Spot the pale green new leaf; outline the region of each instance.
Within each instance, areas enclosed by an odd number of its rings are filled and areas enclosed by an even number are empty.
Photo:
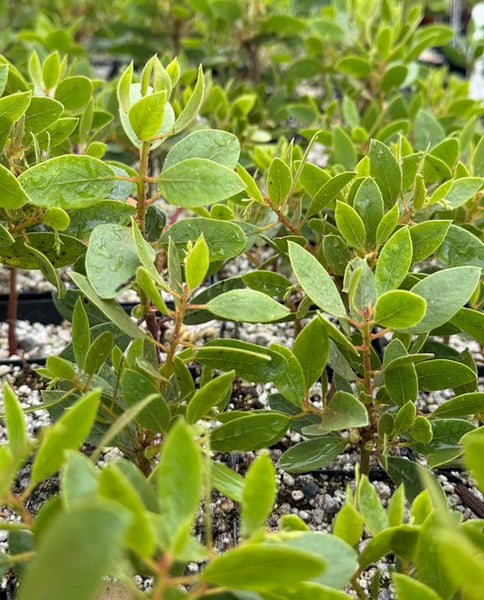
[[[246,536],[250,536],[257,532],[264,524],[272,509],[276,495],[276,487],[275,470],[272,462],[270,458],[266,453],[256,458],[249,469],[245,478],[241,511],[241,527],[242,535]]]
[[[7,168],[0,164],[0,208],[13,209],[19,208],[31,200],[22,187],[17,178]]]

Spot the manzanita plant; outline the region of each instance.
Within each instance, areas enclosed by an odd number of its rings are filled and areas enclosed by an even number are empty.
[[[469,561],[482,581],[482,523],[462,524],[447,509],[431,475],[432,467],[460,464],[463,457],[482,485],[478,461],[484,394],[478,390],[478,356],[469,349],[455,350],[447,343],[455,334],[484,344],[482,307],[484,150],[476,103],[461,104],[465,90],[455,87],[455,106],[435,97],[414,66],[421,48],[448,40],[447,27],[417,29],[420,9],[405,24],[397,6],[374,2],[384,9],[381,26],[373,14],[368,33],[376,34],[384,65],[374,53],[344,57],[329,79],[342,98],[341,108],[329,98],[324,122],[314,102],[291,107],[307,126],[302,133],[312,140],[303,146],[282,138],[267,147],[269,125],[261,91],[211,80],[200,68],[183,77],[177,62],[153,57],[139,71],[131,64],[107,86],[82,74],[56,51],[30,54],[26,76],[4,58],[0,67],[0,188],[0,259],[11,268],[40,268],[57,289],[57,307],[72,323],[72,342],[60,356],[51,356],[37,372],[49,382],[40,407],[48,409],[54,421],[36,441],[28,438],[22,408],[9,386],[4,387],[4,411],[9,443],[0,447],[0,499],[19,519],[0,523],[9,533],[10,554],[0,554],[0,570],[14,569],[20,577],[20,600],[91,599],[105,574],[120,579],[134,597],[247,599],[346,598],[351,585],[360,598],[368,597],[358,582],[362,572],[385,555],[396,555],[393,583],[399,598],[449,598],[464,589],[465,597],[478,598],[478,585],[463,579],[461,567]],[[244,479],[213,459],[213,452],[262,450],[280,442],[291,429],[303,439],[282,454],[277,467],[296,473],[316,470],[348,450],[360,454],[355,486],[335,521],[333,534],[311,531],[295,515],[283,519],[278,532],[264,529],[275,499],[274,467],[266,454],[258,456]],[[254,62],[265,36],[319,53],[328,31],[339,46],[361,51],[340,15],[355,5],[354,23],[362,27],[363,2],[328,8],[307,20],[260,13],[254,37],[241,40]],[[288,343],[265,346],[223,336],[205,341],[187,336],[187,327],[211,321],[287,324]],[[218,557],[213,547],[210,505],[214,489],[241,504],[241,544]],[[268,406],[254,410],[227,410],[235,378],[273,385]],[[36,486],[60,470],[61,492],[32,517],[25,503]],[[385,510],[366,476],[377,460],[399,487]],[[210,280],[226,262],[246,254],[256,268],[232,277]],[[230,2],[203,3],[204,13],[228,30]],[[453,395],[432,412],[420,410],[420,394],[451,389]],[[32,458],[31,481],[19,495],[10,491],[19,468]],[[119,295],[134,290],[140,301],[129,316],[120,305]],[[131,582],[135,573],[153,577],[153,590],[144,595]],[[311,163],[318,142],[328,145],[329,159],[326,168]],[[103,450],[115,446],[125,457],[98,469]],[[73,286],[66,286],[56,268],[68,265]],[[316,58],[289,69],[295,81],[299,66],[314,70]],[[271,97],[272,106],[288,117],[282,97]],[[189,562],[208,563],[196,574],[186,571]],[[203,542],[193,536],[194,522],[203,523]],[[452,538],[457,539],[458,561],[451,565]],[[449,574],[434,576],[439,561],[445,562]],[[371,94],[360,94],[359,80],[367,80]],[[364,549],[359,546],[364,530],[372,539]],[[411,100],[401,88],[408,84],[417,93]],[[408,520],[404,518],[405,496],[412,503]],[[76,450],[87,441],[90,457]],[[266,122],[247,119],[252,110]],[[375,578],[371,594],[376,598],[379,582]],[[440,546],[429,554],[430,539]],[[90,552],[93,535],[100,543]]]

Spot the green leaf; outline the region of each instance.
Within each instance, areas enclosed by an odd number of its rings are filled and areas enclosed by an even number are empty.
[[[86,271],[90,283],[101,299],[110,299],[115,297],[130,286],[132,280],[140,263],[133,240],[131,230],[121,225],[104,224],[96,227],[92,233],[86,256]],[[105,277],[108,272],[110,277]]]
[[[264,293],[270,296],[276,296],[283,297],[286,293],[288,289],[292,285],[289,279],[278,273],[266,270],[255,270],[242,275],[242,279],[247,286],[251,288]]]
[[[7,168],[0,164],[0,208],[13,209],[19,208],[28,202],[30,202],[30,198],[24,190],[15,176]]]
[[[461,308],[451,320],[450,322],[461,330],[469,334],[481,343],[484,344],[484,314],[476,310],[465,308]]]
[[[88,156],[66,155],[51,159],[29,168],[20,175],[19,181],[33,205],[45,207],[57,206],[66,210],[87,207],[105,198],[110,193],[114,186],[115,174],[111,167],[97,159]]]
[[[335,284],[327,272],[317,259],[306,250],[294,242],[288,243],[290,261],[295,274],[300,284],[306,293],[321,309],[330,314],[339,317],[345,317],[346,313],[344,305]]]
[[[159,290],[153,281],[150,273],[143,267],[138,267],[136,274],[136,281],[139,287],[147,296],[161,314],[168,315],[169,311],[163,298]]]
[[[484,243],[476,236],[462,227],[452,224],[448,230],[444,240],[436,254],[437,258],[443,263],[452,267],[463,266],[476,266],[484,269]]]
[[[427,303],[427,309],[422,321],[408,329],[412,333],[423,333],[442,325],[454,316],[457,312],[469,299],[478,283],[480,275],[480,268],[471,266],[464,266],[444,270],[433,273],[417,283],[411,290],[415,294],[420,295]]]
[[[479,414],[484,413],[484,392],[470,392],[455,397],[441,405],[429,416],[432,418],[453,418]]]
[[[189,249],[185,258],[185,277],[188,287],[192,290],[198,287],[205,280],[209,266],[209,248],[202,234],[197,240],[191,249]]]
[[[244,480],[242,476],[232,470],[224,464],[212,460],[211,465],[211,473],[213,486],[226,497],[240,503],[242,502],[244,486]]]
[[[442,126],[436,118],[430,113],[424,110],[420,109],[415,116],[414,127],[414,136],[415,148],[421,151],[425,151],[443,141],[445,137],[445,132]]]
[[[433,391],[457,387],[469,383],[477,382],[477,377],[474,371],[470,368],[462,363],[455,361],[443,359],[436,359],[416,364],[416,370],[419,382],[419,388],[424,391]]]
[[[14,243],[15,241],[14,237],[13,237],[7,229],[0,222],[0,248],[8,246]]]
[[[25,132],[24,139],[26,144],[30,144],[32,140],[30,133],[37,135],[44,131],[56,122],[62,115],[64,108],[61,103],[50,98],[33,96],[25,113],[24,128]]]
[[[352,504],[346,503],[338,512],[335,518],[333,526],[333,533],[348,544],[353,547],[360,541],[363,531],[363,519],[359,513]]]
[[[387,92],[391,89],[402,85],[406,79],[409,71],[408,67],[404,65],[393,65],[386,70],[381,80],[380,84],[380,88],[383,92]]]
[[[70,362],[58,356],[49,356],[46,361],[46,367],[51,373],[53,377],[69,380],[74,379],[75,375],[75,370]]]
[[[379,296],[398,287],[406,277],[412,261],[412,242],[408,227],[403,227],[395,232],[385,244],[380,252],[375,271],[375,278],[377,293]]]
[[[327,563],[326,569],[319,576],[312,578],[313,582],[333,588],[341,589],[348,584],[357,567],[357,556],[355,550],[338,537],[326,532],[296,532],[298,533],[288,539],[282,538],[283,543],[290,547],[308,551]]]
[[[98,371],[110,355],[112,349],[114,344],[114,337],[112,332],[108,331],[103,331],[99,336],[94,339],[89,348],[85,358],[84,369],[87,374],[91,376]]]
[[[271,412],[260,414],[251,414],[233,419],[214,430],[211,435],[211,445],[214,450],[223,452],[230,451],[249,451],[256,450],[267,447],[275,443],[281,439],[287,431],[291,421],[290,417],[281,413]]]
[[[3,388],[3,401],[5,413],[5,420],[7,431],[8,446],[13,457],[18,456],[23,454],[28,444],[27,429],[24,415],[22,407],[18,399],[7,382],[5,382]]]
[[[428,444],[431,442],[433,435],[431,425],[428,419],[421,415],[418,415],[415,419],[410,432],[411,438],[419,443]]]
[[[467,470],[468,468],[477,482],[481,490],[484,489],[484,471],[482,458],[484,447],[484,439],[482,434],[483,430],[479,428],[464,435],[461,442],[465,449],[464,459]]]
[[[113,200],[103,200],[87,208],[69,211],[70,223],[67,231],[78,238],[88,238],[90,234],[98,225],[110,223],[110,224],[125,225],[129,223],[130,217],[134,214],[136,209],[127,203]]]
[[[352,597],[345,593],[326,586],[322,586],[315,583],[304,582],[289,588],[279,589],[273,592],[259,592],[259,596],[264,600],[348,600]]]
[[[100,399],[100,390],[94,390],[86,395],[73,406],[67,410],[57,422],[45,431],[32,467],[31,485],[35,485],[59,469],[64,461],[64,451],[70,449],[76,449],[84,442],[94,423]]]
[[[365,248],[365,241],[366,237],[365,226],[362,219],[352,206],[343,202],[336,201],[335,218],[338,229],[350,247],[361,249]]]
[[[360,567],[364,569],[372,563],[376,562],[389,554],[395,554],[408,560],[412,559],[415,552],[415,548],[418,542],[419,532],[419,528],[404,524],[397,527],[393,527],[384,529],[375,535],[364,548],[359,558]]]
[[[332,138],[333,156],[335,164],[342,164],[346,169],[351,170],[355,168],[358,159],[356,148],[350,137],[346,132],[344,128],[340,126],[335,126],[332,132]]]
[[[287,362],[283,356],[277,352],[254,344],[238,340],[225,338],[212,340],[202,347],[193,349],[194,360],[209,367],[226,371],[235,370],[237,376],[249,381],[260,382],[267,382],[272,381],[280,375],[288,367]]]
[[[332,201],[355,176],[355,171],[348,171],[336,175],[324,183],[315,194],[306,213],[307,218],[317,213],[330,204]],[[311,197],[312,193],[308,192]]]
[[[418,394],[418,380],[414,364],[402,364],[397,367],[389,370],[384,370],[384,376],[385,386],[392,402],[398,406],[404,406],[408,401],[415,402]]]
[[[137,370],[125,368],[122,375],[121,384],[124,399],[128,407],[134,406],[147,397],[156,394],[157,398],[137,414],[136,421],[143,427],[157,434],[167,431],[171,416],[169,407],[166,401],[161,394],[157,386],[146,376]]]
[[[281,344],[271,343],[269,348],[274,350],[281,354],[286,360],[288,365],[287,369],[280,375],[273,382],[276,387],[287,400],[296,406],[302,408],[305,397],[306,387],[305,375],[299,361],[293,352]]]
[[[194,208],[222,201],[244,190],[245,185],[242,179],[232,170],[211,160],[203,158],[188,158],[162,171],[159,181],[160,191],[169,203],[186,208]]]
[[[271,298],[264,293],[249,289],[230,290],[229,291],[214,298],[207,303],[206,308],[214,314],[225,319],[237,321],[250,322],[269,322],[278,320],[288,316],[291,312],[287,308]]]
[[[305,326],[296,338],[293,347],[293,352],[302,368],[306,384],[306,389],[309,389],[314,382],[321,376],[322,372],[326,365],[329,353],[329,340],[327,332],[323,324],[320,319],[317,318],[312,320],[309,324]]]
[[[248,544],[228,551],[210,563],[202,573],[202,580],[234,589],[261,590],[269,590],[276,587],[292,585],[319,575],[327,563],[310,552],[280,545],[264,544]]]
[[[155,92],[141,98],[130,107],[128,114],[129,122],[138,139],[144,142],[151,140],[158,133],[162,126],[165,112],[165,107],[167,100],[167,92],[164,90],[159,92]]]
[[[389,526],[388,517],[383,507],[377,492],[367,477],[363,475],[360,480],[357,492],[358,507],[366,525],[372,535],[375,535]]]
[[[191,523],[198,509],[202,490],[202,462],[199,448],[193,439],[191,431],[182,421],[178,421],[171,429],[164,443],[157,471],[158,475],[158,489],[162,516],[172,543],[182,529],[185,528],[187,523]]]
[[[376,236],[376,243],[377,247],[381,247],[393,232],[398,223],[399,217],[399,208],[396,203],[389,211],[384,214],[380,222],[377,227]]]
[[[243,492],[241,511],[241,531],[243,536],[249,537],[258,531],[264,524],[271,512],[276,496],[276,485],[275,470],[270,457],[266,454],[257,457],[248,470],[245,480]]]
[[[381,191],[385,205],[387,209],[391,208],[399,197],[402,180],[402,176],[400,166],[392,153],[386,145],[377,140],[371,140],[369,153],[370,163],[370,175],[373,177]]]
[[[126,68],[121,75],[118,81],[117,90],[117,98],[121,109],[126,113],[128,113],[131,103],[130,92],[133,76],[134,66],[132,61]]]
[[[101,581],[101,577],[112,567],[114,560],[118,558],[119,550],[130,519],[129,514],[116,503],[108,501],[90,501],[87,505],[82,504],[57,516],[40,540],[35,557],[28,569],[19,591],[19,600],[66,600],[82,600],[93,597]]]
[[[118,303],[113,300],[105,300],[100,298],[89,283],[86,277],[79,273],[71,272],[70,277],[88,299],[122,331],[127,334],[132,338],[144,338],[146,334],[135,324]]]
[[[165,170],[174,165],[188,158],[201,158],[208,159],[216,163],[224,166],[230,169],[234,169],[237,165],[240,153],[240,144],[237,137],[233,134],[225,131],[209,129],[203,129],[191,133],[180,140],[169,151],[163,164]]]
[[[207,243],[211,262],[225,261],[243,252],[246,244],[246,236],[240,227],[234,223],[226,221],[222,221],[206,218],[188,218],[176,222],[166,230],[160,238],[160,242],[166,246],[170,237],[172,239],[176,247],[179,258],[182,259],[188,242],[195,243],[201,234]]]
[[[129,480],[120,470],[116,468],[116,464],[110,464],[103,468],[99,475],[99,492],[100,496],[115,501],[130,511],[132,517],[130,526],[126,533],[125,538],[126,544],[138,554],[143,557],[149,557],[153,553],[155,546],[154,534],[151,527],[149,519],[142,500],[136,489]]]
[[[386,459],[388,465],[387,472],[391,478],[397,485],[404,484],[406,497],[411,502],[423,491],[424,487],[422,482],[424,476],[428,476],[433,477],[428,469],[419,463],[403,458],[390,456]]]
[[[408,291],[402,290],[394,290],[383,293],[377,300],[374,317],[376,323],[394,329],[400,329],[412,326],[419,322],[424,316],[426,309],[426,301],[420,296]]]
[[[176,120],[172,130],[169,134],[174,135],[187,128],[190,123],[194,120],[201,108],[204,97],[205,88],[203,71],[200,65],[198,72],[197,80],[193,91],[184,108]]]
[[[333,434],[327,434],[297,444],[285,451],[278,460],[277,466],[289,472],[300,473],[310,472],[315,470],[336,459],[343,451],[347,444],[346,440]]]
[[[89,78],[82,76],[72,76],[64,79],[60,82],[55,91],[55,99],[61,103],[65,109],[76,112],[81,110],[91,99],[93,91],[93,84]]]
[[[450,209],[455,209],[461,206],[473,198],[484,185],[484,179],[481,177],[462,177],[453,181],[452,185],[443,202],[444,206]]]
[[[405,500],[404,485],[401,484],[393,494],[391,498],[388,503],[387,511],[389,523],[389,527],[395,527],[401,525],[403,521],[405,513]]]
[[[84,500],[92,501],[98,490],[98,482],[99,472],[89,458],[80,452],[69,450],[65,452],[66,460],[62,475],[62,502],[68,510],[72,509],[76,503],[82,502]]]
[[[409,230],[412,242],[413,251],[412,262],[420,261],[431,255],[437,250],[444,240],[451,225],[451,221],[441,220],[434,220],[432,221],[425,221],[412,226]]]
[[[362,427],[368,425],[368,414],[364,405],[353,395],[344,391],[337,391],[322,412],[322,416],[323,420],[321,424],[313,427],[322,432],[329,431],[337,431],[354,427]]]
[[[353,205],[354,208],[361,218],[363,222],[366,235],[366,248],[373,247],[376,242],[376,234],[378,226],[382,219],[384,212],[384,208],[383,199],[380,190],[375,181],[372,177],[367,177],[361,183],[354,198]]]
[[[271,203],[277,206],[285,200],[292,186],[292,176],[291,171],[284,161],[277,157],[272,160],[268,170],[267,181],[267,187],[269,196]]]
[[[230,371],[211,380],[202,387],[193,395],[188,404],[186,412],[186,419],[189,424],[195,423],[209,413],[210,410],[224,400],[230,394],[235,373],[234,371]]]
[[[0,127],[3,133],[4,127],[8,128],[7,133],[13,123],[17,122],[20,119],[27,109],[31,101],[32,97],[31,91],[24,92],[20,92],[8,95],[0,98]]]
[[[367,77],[371,71],[371,67],[370,62],[366,59],[359,56],[351,56],[353,55],[344,57],[337,65],[336,69],[346,74],[359,78]]]

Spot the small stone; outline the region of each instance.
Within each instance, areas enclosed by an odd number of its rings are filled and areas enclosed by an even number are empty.
[[[289,487],[293,487],[295,484],[295,480],[293,476],[286,472],[284,472],[282,476],[282,480],[285,485]]]
[[[220,504],[220,508],[223,512],[227,514],[233,511],[235,506],[233,501],[229,499],[224,499]]]
[[[304,494],[302,490],[293,490],[291,493],[291,498],[292,496],[293,500],[297,502],[302,500],[304,498]]]

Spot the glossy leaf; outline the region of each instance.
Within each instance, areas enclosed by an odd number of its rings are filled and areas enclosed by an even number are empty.
[[[456,361],[441,359],[436,359],[416,364],[416,370],[419,382],[419,388],[424,391],[433,391],[456,387],[469,383],[477,382],[477,377],[474,371],[464,364]]]
[[[130,107],[128,114],[129,122],[138,139],[144,142],[151,140],[159,131],[162,126],[163,122],[167,97],[166,91],[158,91],[150,94],[141,98]]]
[[[133,241],[130,229],[119,225],[106,224],[97,226],[92,233],[86,256],[86,270],[89,282],[101,299],[111,299],[118,295],[128,287],[135,275],[140,263]],[[109,278],[105,274],[109,272]]]
[[[30,201],[30,199],[13,173],[4,166],[0,164],[0,188],[1,192],[0,199],[0,208],[14,209],[22,207],[25,204]]]
[[[122,375],[121,384],[124,399],[128,407],[134,406],[147,397],[155,394],[159,397],[139,412],[136,417],[136,421],[142,426],[155,433],[159,434],[166,431],[171,417],[169,406],[159,391],[158,387],[145,375],[134,369],[125,368]]]
[[[431,413],[431,418],[449,418],[462,417],[470,415],[475,415],[484,413],[484,392],[470,392],[455,397],[442,404],[435,410]]]
[[[400,329],[412,326],[419,322],[424,316],[426,309],[426,302],[422,297],[410,292],[403,290],[392,290],[384,293],[378,297],[375,307],[374,319],[377,324],[394,329]]]
[[[346,503],[338,512],[335,518],[333,528],[333,533],[351,546],[355,546],[359,542],[363,532],[363,519],[360,514],[352,504]]]
[[[366,233],[366,247],[373,247],[376,241],[376,234],[378,226],[383,216],[384,210],[384,205],[382,195],[378,186],[372,177],[368,177],[363,180],[356,193],[353,203],[353,207],[362,219],[364,225],[364,229]]]
[[[19,178],[19,182],[34,205],[45,207],[55,206],[65,209],[76,209],[90,206],[107,197],[113,188],[115,175],[111,167],[97,159],[87,156],[66,155],[53,158],[34,166],[23,172]]]

